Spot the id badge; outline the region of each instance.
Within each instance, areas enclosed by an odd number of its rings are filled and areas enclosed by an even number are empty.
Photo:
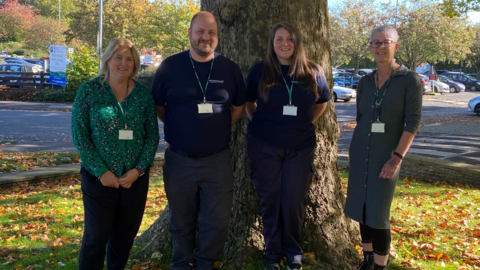
[[[200,103],[202,104],[198,104],[198,113],[200,114],[204,114],[213,113],[213,108],[212,104],[206,103]]]
[[[133,130],[119,130],[119,140],[133,140]]]
[[[296,116],[297,114],[297,107],[292,105],[285,105],[283,108],[283,115],[285,115]]]
[[[378,123],[372,123],[372,127],[371,132],[374,133],[385,133],[385,123],[381,123],[377,122]]]

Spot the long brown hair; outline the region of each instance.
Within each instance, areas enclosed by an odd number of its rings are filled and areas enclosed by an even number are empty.
[[[294,53],[292,56],[292,62],[289,71],[289,76],[295,76],[296,80],[300,82],[303,88],[314,93],[317,100],[320,97],[317,90],[316,77],[323,75],[323,69],[317,64],[311,61],[307,58],[304,50],[300,33],[296,27],[287,22],[282,22],[276,24],[272,30],[269,38],[266,58],[263,65],[263,70],[259,88],[260,97],[266,102],[268,99],[269,91],[278,84],[278,80],[282,73],[280,64],[273,46],[275,35],[277,30],[283,28],[289,32],[292,36],[294,44]],[[317,75],[315,71],[319,72]]]

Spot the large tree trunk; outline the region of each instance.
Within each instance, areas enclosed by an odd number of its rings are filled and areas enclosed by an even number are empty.
[[[246,75],[252,64],[264,58],[269,34],[274,24],[279,21],[288,20],[299,28],[303,34],[305,47],[309,58],[324,67],[331,88],[332,84],[331,73],[330,48],[328,34],[327,0],[237,0],[233,1],[217,0],[201,0],[201,9],[210,11],[216,16],[219,26],[219,44],[217,51],[236,62]],[[329,102],[326,112],[315,124],[317,135],[317,144],[314,163],[314,178],[309,194],[309,200],[303,234],[305,252],[315,252],[317,258],[328,264],[341,269],[348,269],[360,259],[354,247],[360,242],[358,230],[354,223],[343,214],[345,198],[337,169],[337,144],[339,136],[339,129],[334,110],[334,102]],[[241,269],[247,262],[262,259],[264,246],[263,241],[261,220],[258,199],[248,174],[246,158],[246,144],[245,137],[248,120],[246,116],[233,127],[231,147],[234,170],[234,201],[229,235],[224,251],[227,265],[235,269]],[[142,257],[169,246],[171,241],[168,235],[166,210],[159,219],[141,236],[137,239],[137,243],[147,243],[146,247],[136,255]]]

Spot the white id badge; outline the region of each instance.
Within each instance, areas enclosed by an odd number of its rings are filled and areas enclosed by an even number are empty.
[[[201,114],[213,113],[213,108],[212,104],[206,103],[200,103],[202,104],[198,104],[198,113]]]
[[[285,105],[283,108],[283,115],[285,115],[296,116],[297,114],[297,107],[292,105]]]
[[[371,132],[374,133],[385,133],[385,123],[372,123],[372,127]]]
[[[119,140],[133,140],[133,130],[119,130]]]

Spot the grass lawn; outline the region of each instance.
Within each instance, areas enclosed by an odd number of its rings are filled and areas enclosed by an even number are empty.
[[[5,172],[10,172],[23,171],[30,170],[35,168],[44,167],[55,166],[63,164],[68,164],[77,163],[81,162],[80,157],[78,153],[60,152],[61,153],[49,152],[26,152],[22,153],[10,152],[0,152],[0,173]]]
[[[411,179],[402,179],[398,185],[392,208],[392,251],[398,256],[390,263],[390,269],[478,269],[480,265],[480,255],[477,255],[480,245],[480,189],[460,185],[450,185],[442,183],[432,183]],[[0,269],[78,269],[77,261],[83,229],[83,209],[79,179],[66,179],[58,182],[23,185],[19,187],[0,189]],[[146,211],[140,231],[146,230],[155,220],[166,205],[166,198],[163,188],[162,177],[154,167],[151,182]],[[145,261],[130,260],[127,269],[169,269],[170,254],[167,251],[161,259],[149,259]],[[322,269],[312,253],[307,253],[304,269]],[[246,265],[244,269],[261,270],[263,265],[259,263]],[[342,182],[346,186],[347,172],[341,171]],[[134,251],[141,247],[133,247]]]

